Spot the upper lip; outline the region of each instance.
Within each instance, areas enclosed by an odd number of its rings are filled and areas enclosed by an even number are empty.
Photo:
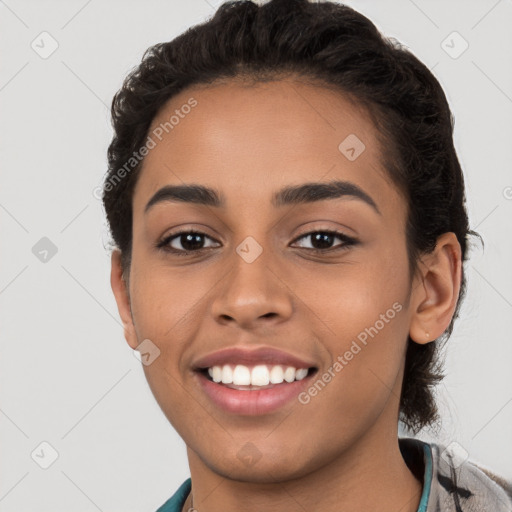
[[[315,363],[300,358],[296,356],[271,347],[248,348],[238,347],[230,347],[206,355],[196,360],[193,364],[194,369],[201,369],[210,368],[214,366],[221,366],[225,364],[244,364],[248,365],[256,363],[275,365],[291,366],[297,369],[315,367]]]

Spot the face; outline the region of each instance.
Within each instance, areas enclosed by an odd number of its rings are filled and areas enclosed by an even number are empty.
[[[161,134],[145,159],[133,196],[133,239],[129,283],[129,317],[125,332],[132,349],[147,338],[161,353],[143,369],[158,404],[198,461],[217,473],[260,482],[297,477],[329,463],[351,448],[361,436],[396,436],[399,400],[407,338],[411,325],[411,293],[405,235],[406,203],[383,169],[376,131],[365,111],[337,92],[288,79],[249,87],[236,83],[190,88],[173,97],[158,114],[148,132]],[[271,348],[286,354],[284,359],[269,350],[246,360],[243,354],[234,354],[228,366],[234,368],[238,363],[252,371],[255,366],[266,366],[269,372],[281,362],[285,372],[293,356],[309,369],[306,378],[251,390],[233,389],[226,384],[214,382],[196,367],[212,354],[235,347],[247,352]],[[169,187],[192,184],[210,188],[218,195],[219,202],[177,199]],[[320,189],[314,197],[306,186],[302,195],[292,193],[297,186],[343,182],[334,190]],[[158,128],[174,114],[180,118],[167,133]],[[125,295],[115,294],[122,312]]]

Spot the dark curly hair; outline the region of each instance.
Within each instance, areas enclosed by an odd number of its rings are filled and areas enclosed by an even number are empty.
[[[145,144],[151,122],[165,103],[185,88],[194,84],[210,85],[225,80],[245,79],[257,83],[290,75],[334,89],[364,107],[377,128],[383,163],[390,178],[405,199],[408,207],[406,235],[410,277],[419,269],[419,255],[433,251],[439,235],[454,231],[461,246],[463,262],[467,259],[468,237],[479,234],[469,229],[466,208],[463,176],[453,143],[454,120],[442,88],[430,70],[396,40],[383,37],[371,21],[348,6],[328,1],[311,3],[306,0],[272,0],[262,6],[247,0],[224,2],[208,21],[190,28],[171,41],[157,44],[146,50],[141,62],[127,77],[113,99],[111,111],[114,135],[108,150],[108,171],[103,187],[103,201],[113,240],[122,253],[123,270],[129,274],[132,234],[132,198],[142,159],[133,161],[133,156]],[[400,421],[416,434],[424,427],[436,424],[440,419],[432,388],[444,378],[441,347],[451,334],[466,288],[463,264],[461,287],[454,315],[449,326],[440,338],[427,344],[417,344],[409,336],[400,403]],[[125,167],[130,160],[132,168]]]

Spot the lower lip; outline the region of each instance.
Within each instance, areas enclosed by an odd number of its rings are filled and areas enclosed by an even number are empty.
[[[310,373],[302,380],[289,383],[276,384],[272,387],[259,390],[237,390],[214,382],[210,380],[203,374],[199,372],[194,372],[202,388],[210,399],[219,407],[228,412],[237,414],[253,416],[271,413],[277,410],[298,396],[303,389],[309,385],[309,381],[315,372]]]

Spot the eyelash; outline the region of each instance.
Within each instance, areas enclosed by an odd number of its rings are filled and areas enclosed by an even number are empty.
[[[301,235],[292,242],[296,242],[311,235],[320,233],[323,234],[333,235],[341,239],[344,243],[338,246],[325,249],[307,248],[302,248],[315,254],[324,254],[329,252],[333,252],[341,250],[346,250],[351,246],[356,246],[359,242],[354,238],[350,237],[344,233],[332,230],[314,230]],[[191,251],[177,249],[173,248],[169,245],[172,240],[181,236],[181,235],[192,234],[200,235],[212,239],[207,235],[199,231],[191,230],[185,230],[171,234],[156,244],[157,248],[170,253],[180,256],[188,256],[194,254],[199,254],[211,248],[203,248]]]

